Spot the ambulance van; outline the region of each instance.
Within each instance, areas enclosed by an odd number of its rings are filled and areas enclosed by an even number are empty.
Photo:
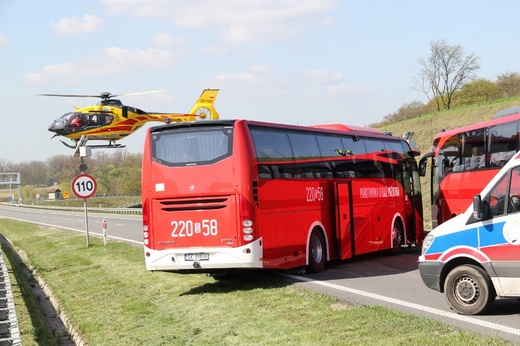
[[[473,204],[463,213],[451,219],[432,230],[423,241],[422,253],[419,259],[419,271],[422,279],[428,287],[444,294],[450,307],[459,314],[475,315],[482,313],[492,306],[496,298],[520,298],[520,150],[509,160],[481,192],[473,197]]]

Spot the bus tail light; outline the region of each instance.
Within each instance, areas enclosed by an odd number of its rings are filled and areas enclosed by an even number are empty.
[[[150,204],[149,200],[147,200],[143,203],[142,208],[143,232],[143,242],[145,246],[149,246],[150,245],[152,241],[151,237],[151,233],[149,229],[150,221]]]
[[[253,206],[242,196],[240,196],[240,222],[242,234],[242,239],[247,242],[254,240],[255,236],[255,215]]]

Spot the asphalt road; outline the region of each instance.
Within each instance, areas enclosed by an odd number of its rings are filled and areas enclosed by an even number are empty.
[[[420,249],[406,249],[400,256],[391,256],[380,254],[359,257],[355,259],[329,265],[326,271],[318,274],[299,275],[288,273],[282,274],[289,280],[294,280],[299,285],[337,297],[348,304],[357,305],[378,305],[388,307],[408,313],[433,319],[456,326],[461,329],[469,330],[488,335],[497,336],[520,345],[520,300],[512,299],[498,299],[489,313],[482,316],[464,316],[456,314],[449,309],[443,295],[426,287],[420,278],[417,267],[417,259]],[[27,209],[22,207],[15,207],[0,205],[0,216],[52,226],[86,234],[85,214],[81,212],[69,212]],[[102,236],[102,220],[107,221],[107,238],[130,242],[136,245],[142,245],[141,215],[125,215],[88,213],[88,236]]]

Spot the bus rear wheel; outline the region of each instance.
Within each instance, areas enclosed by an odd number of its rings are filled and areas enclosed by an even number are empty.
[[[447,275],[444,288],[445,295],[448,303],[453,310],[460,314],[475,315],[479,314],[485,311],[494,303],[496,296],[491,280],[489,276],[484,269],[474,265],[462,265],[455,268]]]
[[[311,234],[309,245],[309,267],[312,272],[317,273],[321,272],[324,270],[326,262],[326,250],[324,238],[322,233],[318,230],[314,229]]]

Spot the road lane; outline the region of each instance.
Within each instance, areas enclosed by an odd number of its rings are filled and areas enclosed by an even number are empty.
[[[290,274],[286,277],[305,287],[334,296],[343,301],[358,305],[380,305],[408,313],[433,319],[454,325],[458,328],[500,337],[520,345],[520,301],[512,299],[498,300],[488,314],[483,316],[461,316],[450,311],[443,295],[426,287],[421,280],[417,267],[417,259],[420,249],[408,249],[398,256],[391,256],[379,254],[363,256],[350,260],[329,265],[326,271],[316,274],[307,274],[303,276]],[[0,216],[42,224],[78,232],[85,232],[84,213],[43,210],[37,210],[0,205]],[[141,215],[125,215],[88,213],[89,233],[95,236],[102,236],[101,221],[105,219],[108,225],[108,238],[126,241],[139,246],[142,246]]]

